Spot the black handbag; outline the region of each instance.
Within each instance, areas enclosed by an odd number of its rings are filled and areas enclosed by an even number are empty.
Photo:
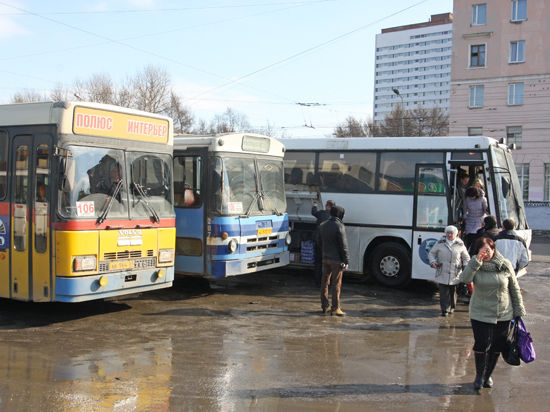
[[[504,350],[502,354],[504,361],[510,365],[516,366],[520,366],[520,356],[518,338],[518,322],[511,322]]]

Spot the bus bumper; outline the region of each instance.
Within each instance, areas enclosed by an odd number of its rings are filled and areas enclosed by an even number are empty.
[[[212,261],[212,278],[220,278],[237,275],[257,272],[260,271],[288,265],[289,263],[289,251],[280,253],[249,258],[237,260],[217,261]]]
[[[137,272],[128,272],[128,271],[89,276],[77,277],[57,277],[55,288],[55,301],[66,302],[79,302],[147,291],[164,288],[171,287],[174,279],[174,267],[167,267],[165,268],[159,268]],[[106,284],[102,287],[99,280],[102,278],[106,279]],[[159,274],[161,270],[165,273],[159,278]]]

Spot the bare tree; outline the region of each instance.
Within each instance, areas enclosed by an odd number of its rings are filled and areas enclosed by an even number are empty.
[[[200,118],[197,124],[193,129],[191,133],[201,135],[205,135],[214,134],[214,131],[211,129],[209,127],[205,120],[201,119]]]
[[[170,94],[170,105],[166,114],[173,119],[175,133],[189,133],[192,131],[193,121],[193,116],[189,109],[182,105],[181,98],[172,91]]]
[[[71,97],[70,97],[73,92],[68,88],[63,85],[64,84],[58,83],[55,88],[51,91],[49,96],[51,101],[66,101],[71,100]]]
[[[401,105],[397,104],[390,113],[387,114],[384,119],[379,125],[379,136],[442,136],[448,134],[448,116],[441,108],[437,107],[430,109],[426,109],[419,105],[414,110],[403,111]]]
[[[215,116],[211,124],[210,128],[216,133],[223,133],[236,132],[249,131],[251,128],[245,115],[235,111],[229,107],[228,107],[224,113],[220,115]]]
[[[392,111],[386,115],[383,121],[378,125],[380,132],[380,136],[391,136],[395,137],[402,136],[410,136],[410,125],[409,118],[406,111],[404,111],[400,103],[394,106]]]
[[[169,76],[165,70],[150,65],[145,67],[142,72],[137,73],[133,81],[133,89],[135,93],[135,108],[153,113],[163,113],[167,112],[170,105],[171,90],[170,89],[170,80]]]
[[[44,95],[34,90],[30,89],[26,89],[20,92],[17,92],[12,96],[11,101],[13,103],[20,103],[35,102],[48,101],[49,99]]]
[[[275,129],[273,125],[268,122],[267,122],[265,127],[261,127],[250,131],[256,133],[271,137],[275,137]]]
[[[368,120],[362,121],[352,116],[348,116],[344,122],[337,125],[333,133],[334,136],[339,137],[371,137],[377,135],[377,129],[372,121]]]
[[[77,80],[74,84],[75,95],[80,97],[82,100],[102,103],[113,104],[115,101],[116,90],[111,77],[107,74],[93,74],[88,80],[82,81]]]
[[[449,118],[448,114],[443,111],[440,107],[433,107],[430,111],[430,121],[428,126],[426,135],[431,136],[448,136],[449,132]]]

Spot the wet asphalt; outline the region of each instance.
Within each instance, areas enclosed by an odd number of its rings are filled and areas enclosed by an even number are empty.
[[[377,410],[402,411],[547,411],[550,404],[549,348],[550,239],[535,239],[529,272],[520,282],[528,315],[524,320],[535,341],[537,361],[516,367],[499,362],[493,375],[494,389],[473,390],[474,366],[472,348],[473,340],[465,300],[459,303],[457,312],[447,318],[441,318],[435,284],[414,281],[406,290],[387,289],[360,276],[345,276],[342,291],[342,306],[348,315],[343,318],[320,315],[319,294],[313,283],[312,272],[287,268],[219,281],[210,285],[199,279],[179,279],[172,289],[102,301],[77,304],[37,304],[0,300],[0,411],[354,411]]]

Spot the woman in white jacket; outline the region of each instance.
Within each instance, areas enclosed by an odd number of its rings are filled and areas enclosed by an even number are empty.
[[[456,287],[459,283],[459,276],[463,269],[469,261],[470,257],[464,244],[458,236],[458,229],[454,226],[447,226],[445,230],[445,236],[433,246],[429,254],[429,258],[430,266],[436,270],[435,280],[439,284],[441,316],[447,316],[455,310],[457,298],[456,291]]]

